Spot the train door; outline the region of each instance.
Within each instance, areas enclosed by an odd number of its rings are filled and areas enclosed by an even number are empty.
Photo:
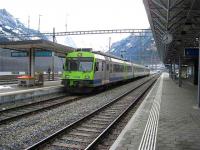
[[[107,82],[106,81],[106,61],[102,61],[102,75],[103,83]]]
[[[106,83],[109,83],[110,71],[110,61],[108,59],[106,62],[106,70],[105,73],[106,71],[105,76]]]

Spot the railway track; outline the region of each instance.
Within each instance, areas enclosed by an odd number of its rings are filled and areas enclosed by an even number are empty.
[[[0,81],[0,85],[6,85],[13,84],[17,84],[17,80],[12,80],[14,81],[10,80],[12,81]]]
[[[127,113],[138,101],[143,95],[153,84],[157,79],[159,77],[157,76],[152,77],[152,78],[145,82],[141,83],[134,88],[128,91],[122,95],[114,99],[110,102],[101,107],[89,114],[75,122],[70,124],[51,135],[38,142],[31,146],[27,148],[27,150],[38,149],[65,149],[69,150],[80,149],[95,149],[95,145],[99,142],[98,141],[102,139],[111,128],[114,125],[119,121],[121,117]],[[129,96],[130,93],[135,96]]]
[[[11,108],[6,109],[4,110],[0,110],[0,124],[2,124],[19,119],[25,116],[31,115],[31,114],[39,112],[50,109],[60,106],[64,104],[66,104],[80,99],[84,97],[78,96],[60,96],[62,97],[54,98],[53,98],[45,100],[29,103],[24,105],[18,106]]]

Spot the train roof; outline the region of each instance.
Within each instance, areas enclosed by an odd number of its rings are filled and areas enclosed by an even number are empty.
[[[125,63],[131,65],[131,64],[135,66],[143,68],[148,68],[142,65],[138,64],[137,64],[127,61],[122,58],[115,56],[111,54],[106,53],[98,51],[88,51],[90,50],[86,51],[82,51],[78,50],[79,51],[74,51],[70,53],[77,52],[81,52],[92,53],[95,55],[93,56],[99,59],[105,60],[105,57],[102,56],[110,57],[111,59],[111,61],[119,63]]]
[[[135,66],[143,68],[148,68],[142,65],[138,64],[137,64],[127,61],[126,60],[119,57],[115,56],[111,54],[105,53],[98,51],[92,51],[92,53],[93,53],[105,56],[110,57],[111,57],[111,59],[112,61],[121,63],[124,62],[127,64],[131,65],[132,64]]]
[[[126,61],[125,59],[118,57],[108,53],[106,53],[99,51],[92,51],[92,53],[98,54],[109,57],[121,60]]]

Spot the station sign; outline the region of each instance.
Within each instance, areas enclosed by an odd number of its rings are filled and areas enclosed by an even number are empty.
[[[50,51],[36,51],[35,53],[35,57],[51,57],[52,56],[52,52]]]
[[[51,57],[52,56],[52,52],[50,51],[43,51],[39,50],[41,51],[36,51],[35,53],[35,57]],[[14,51],[16,52],[11,52],[11,57],[28,57],[28,55],[29,57],[28,52],[22,52],[16,51],[18,52]]]
[[[28,52],[11,52],[11,57],[27,57],[28,56]]]
[[[198,57],[199,55],[199,48],[195,47],[190,47],[192,48],[185,48],[184,55],[188,57]]]

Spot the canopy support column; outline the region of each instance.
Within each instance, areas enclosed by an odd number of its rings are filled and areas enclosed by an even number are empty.
[[[182,81],[181,76],[182,72],[181,61],[181,56],[179,56],[179,87],[183,86],[182,85]]]
[[[196,107],[200,108],[200,49],[199,51],[199,55],[198,58],[199,56],[198,61],[198,96],[197,100],[198,100],[197,104],[198,106]],[[199,39],[199,50],[200,48],[200,37]]]
[[[176,78],[176,64],[174,60],[173,69],[173,73],[174,71],[173,77],[175,81]]]
[[[170,63],[169,74],[170,72],[170,78],[172,78],[172,63]]]
[[[30,48],[29,53],[29,71],[28,69],[29,73],[28,74],[32,77],[34,77],[35,73],[35,55],[34,48]]]
[[[52,79],[54,82],[55,76],[54,72],[55,74],[54,67],[55,59],[54,61],[55,57],[54,59],[55,54],[53,50],[52,53]],[[55,28],[53,28],[53,42],[54,44],[56,39],[55,38]]]

